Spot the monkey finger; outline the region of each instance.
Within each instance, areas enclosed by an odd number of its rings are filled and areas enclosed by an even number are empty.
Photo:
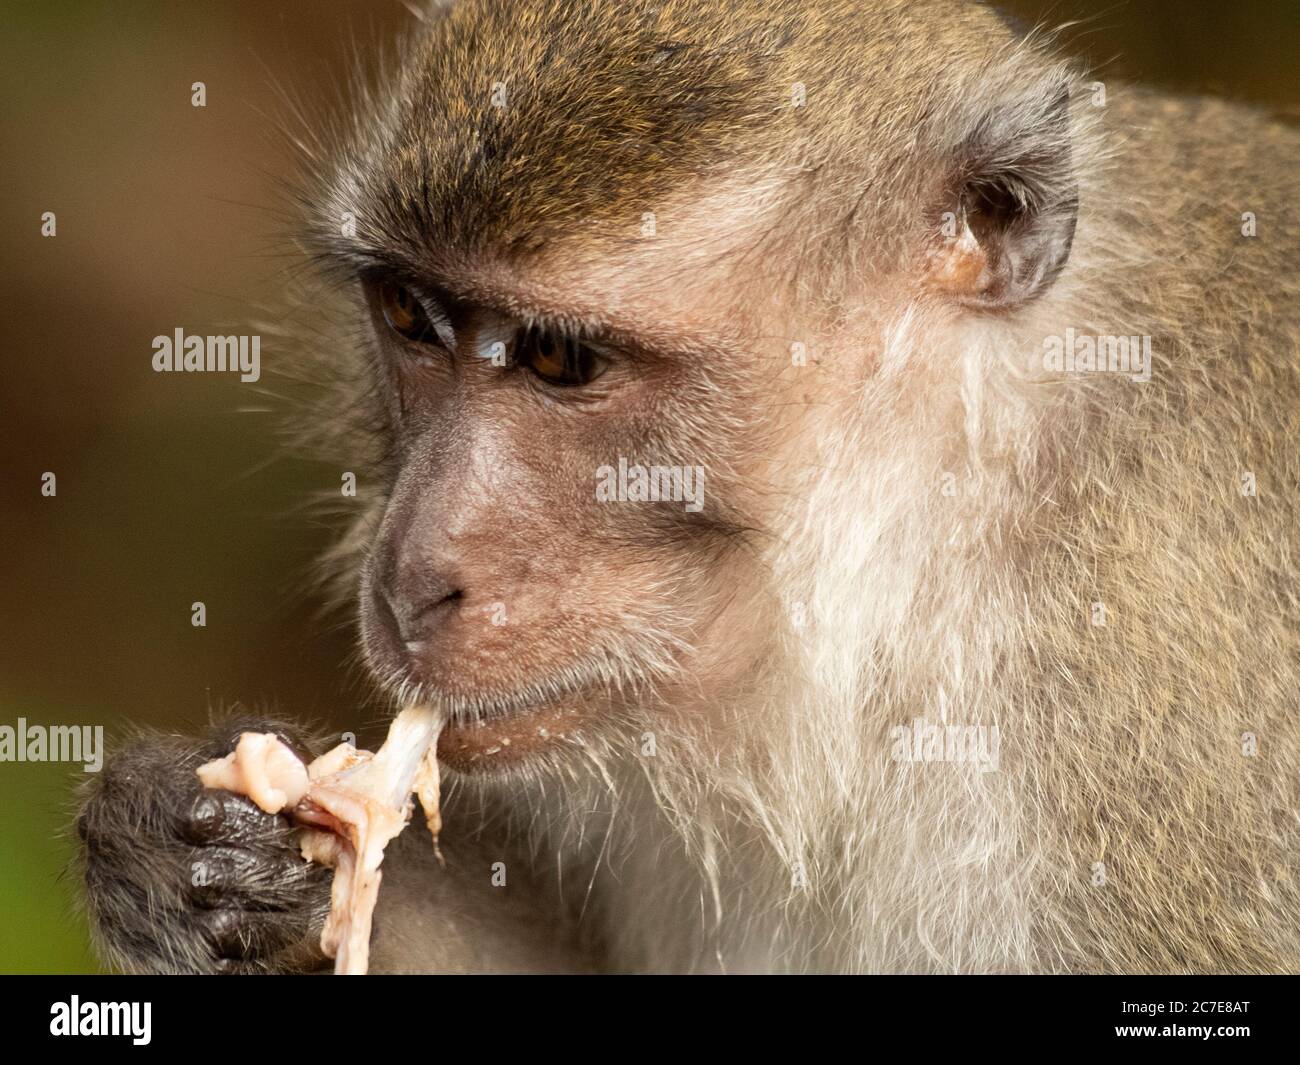
[[[311,747],[292,729],[282,724],[255,716],[243,715],[225,719],[211,728],[206,739],[205,749],[207,758],[219,758],[231,752],[241,735],[246,732],[272,733],[306,764],[316,757]]]
[[[201,912],[196,918],[198,930],[216,958],[234,961],[265,957],[305,939],[309,934],[309,924],[306,915],[262,912],[231,909],[221,909]]]
[[[209,847],[197,849],[192,856],[189,897],[195,906],[217,910],[234,905],[254,909],[287,911],[299,908],[320,878],[312,873],[320,867],[309,866],[295,850],[288,848]]]
[[[181,819],[181,833],[189,842],[200,845],[214,843],[255,842],[288,834],[288,824],[277,815],[268,814],[246,797],[227,791],[205,789],[199,792]]]

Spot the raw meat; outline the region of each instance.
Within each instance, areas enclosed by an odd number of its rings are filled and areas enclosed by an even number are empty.
[[[371,923],[381,878],[380,867],[385,846],[403,830],[412,812],[411,792],[417,792],[435,843],[440,826],[436,740],[444,722],[440,713],[431,707],[419,705],[407,708],[395,717],[382,748],[373,754],[342,743],[306,766],[273,734],[243,733],[232,754],[199,767],[198,774],[205,786],[243,793],[271,814],[286,810],[293,819],[308,828],[301,843],[304,858],[335,867],[331,896],[331,910],[320,939],[323,951],[335,960],[335,974],[363,974],[367,971]]]

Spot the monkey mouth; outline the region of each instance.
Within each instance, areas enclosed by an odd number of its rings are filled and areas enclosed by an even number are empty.
[[[463,657],[446,647],[434,648],[431,641],[402,639],[388,627],[375,624],[363,614],[363,650],[372,676],[400,707],[423,701],[441,707],[447,721],[437,745],[439,760],[454,772],[492,774],[545,754],[562,758],[564,751],[585,748],[599,726],[608,727],[646,694],[640,655],[632,644],[622,654],[580,657],[534,674],[525,661],[501,651],[489,660],[471,655],[489,673],[477,676],[475,669],[454,669],[445,664]]]
[[[583,747],[582,727],[593,719],[593,703],[602,684],[582,670],[570,678],[531,685],[525,689],[504,693],[449,690],[421,676],[418,670],[407,667],[394,670],[381,677],[381,685],[402,705],[424,701],[441,707],[447,720],[437,745],[439,760],[456,773],[486,773],[503,771],[555,747]]]

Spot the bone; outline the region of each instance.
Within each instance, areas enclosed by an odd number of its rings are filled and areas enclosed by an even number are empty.
[[[370,931],[382,875],[380,869],[386,845],[406,827],[412,812],[411,792],[417,792],[435,845],[441,824],[436,743],[444,717],[434,708],[417,704],[398,713],[380,750],[372,754],[342,743],[306,766],[273,734],[243,733],[231,754],[199,767],[198,776],[205,786],[243,793],[268,813],[284,812],[307,829],[302,844],[304,858],[335,867],[330,912],[321,935],[322,950],[335,960],[336,975],[359,975],[368,972]]]

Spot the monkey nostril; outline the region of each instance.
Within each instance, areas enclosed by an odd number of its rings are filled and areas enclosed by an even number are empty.
[[[386,591],[380,597],[382,608],[397,635],[408,651],[419,651],[426,640],[458,610],[464,595],[460,589],[455,589],[439,596],[408,597]]]
[[[409,620],[409,627],[413,630],[428,630],[443,622],[447,616],[459,608],[458,604],[463,598],[463,593],[459,590],[455,590],[434,601],[427,602],[412,613]],[[412,634],[419,636],[428,633],[420,632]]]

